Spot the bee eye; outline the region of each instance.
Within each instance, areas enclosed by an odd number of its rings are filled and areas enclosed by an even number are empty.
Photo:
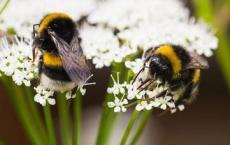
[[[162,56],[153,56],[150,60],[150,73],[153,77],[156,73],[156,75],[166,76],[170,75],[171,71],[171,67],[170,63],[167,58],[166,58]]]

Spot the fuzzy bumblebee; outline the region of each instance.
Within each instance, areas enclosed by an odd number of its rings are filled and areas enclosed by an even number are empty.
[[[160,83],[160,85],[165,85],[168,89],[160,95],[164,95],[167,93],[173,96],[173,98],[177,105],[182,104],[186,104],[192,102],[197,94],[200,78],[200,73],[201,69],[206,69],[209,67],[208,63],[204,58],[193,52],[188,52],[187,50],[180,46],[169,44],[164,44],[147,50],[144,55],[144,66],[137,75],[135,79],[133,84],[135,85],[137,89],[141,90],[148,89],[157,79]]]
[[[40,84],[45,87],[52,90],[57,91],[67,91],[72,89],[78,86],[82,86],[87,80],[90,75],[90,71],[87,62],[80,45],[80,40],[78,32],[76,28],[75,22],[73,21],[71,17],[66,14],[62,13],[50,13],[43,18],[39,24],[35,24],[33,28],[33,35],[34,39],[33,44],[33,53],[34,59],[37,59],[38,61]],[[41,55],[37,55],[39,51]]]

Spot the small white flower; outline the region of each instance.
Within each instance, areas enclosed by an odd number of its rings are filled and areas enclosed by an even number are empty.
[[[43,106],[45,106],[47,102],[51,105],[55,105],[56,103],[55,99],[49,97],[52,97],[54,93],[54,91],[50,90],[47,89],[40,85],[34,88],[37,94],[35,95],[34,100],[34,101],[39,103]]]
[[[172,114],[177,112],[177,110],[182,111],[186,108],[185,107],[183,104],[178,105],[176,108],[171,109],[171,112]]]
[[[182,104],[177,106],[180,111],[183,111],[185,108],[186,107]]]
[[[142,59],[138,58],[136,60],[132,61],[127,61],[125,62],[125,66],[130,69],[136,74],[140,71],[143,66],[144,62]]]
[[[156,98],[155,100],[151,102],[151,103],[153,107],[157,107],[163,110],[165,110],[169,107],[170,108],[175,108],[175,104],[172,100],[172,97],[170,96],[166,96],[164,97]]]
[[[128,100],[126,99],[120,99],[117,97],[116,96],[114,102],[108,102],[107,104],[109,108],[114,108],[114,112],[126,112],[127,110],[128,109],[124,106],[128,104]]]
[[[128,89],[127,98],[127,99],[131,100],[135,98],[139,91],[135,89],[133,89],[132,87]]]
[[[73,91],[68,91],[67,93],[66,91],[66,96],[65,96],[67,100],[76,98],[76,93],[73,94]]]
[[[121,94],[125,94],[126,88],[127,88],[127,84],[125,83],[120,83],[119,74],[119,72],[117,72],[117,80],[115,80],[115,79],[111,74],[111,77],[113,81],[113,87],[107,89],[107,91],[108,93],[116,95]]]
[[[82,87],[80,89],[80,93],[83,95],[87,94],[86,93],[86,89]]]
[[[146,101],[142,101],[136,105],[136,109],[137,111],[141,111],[145,109],[147,110],[151,110],[152,109],[152,105]]]

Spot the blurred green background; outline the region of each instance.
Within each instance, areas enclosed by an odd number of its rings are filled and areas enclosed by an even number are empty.
[[[184,0],[186,6],[191,10],[191,14],[203,19],[208,22],[216,29],[219,40],[219,47],[214,56],[209,59],[210,65],[210,69],[203,72],[199,95],[196,101],[192,105],[187,107],[185,111],[176,113],[177,114],[160,116],[159,114],[154,114],[146,129],[144,134],[140,140],[138,145],[230,145],[230,96],[228,92],[230,91],[230,11],[230,0]],[[96,135],[96,130],[99,124],[100,107],[103,101],[107,82],[109,78],[110,71],[109,67],[101,70],[94,70],[96,78],[97,85],[89,88],[88,93],[84,99],[84,113],[85,118],[83,127],[85,139],[83,139],[83,145],[90,145],[90,139],[94,139]],[[9,101],[1,84],[0,87],[0,140],[6,145],[13,145],[17,144],[22,145],[29,145],[29,143],[14,110]],[[116,130],[123,130],[122,124],[126,124],[126,119],[129,113],[125,113],[120,119],[121,123],[116,128]],[[53,114],[56,116],[56,108],[52,107]],[[118,132],[113,139],[116,140],[116,136],[120,137]],[[110,144],[113,145],[117,145],[115,141]]]

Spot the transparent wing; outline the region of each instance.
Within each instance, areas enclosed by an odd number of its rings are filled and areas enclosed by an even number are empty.
[[[201,69],[208,69],[209,67],[208,61],[203,57],[194,52],[189,52],[190,58],[191,58],[191,62],[186,66],[186,69],[194,68]]]
[[[58,52],[62,60],[64,68],[67,73],[72,81],[79,85],[86,82],[90,74],[90,71],[84,55],[80,46],[77,33],[75,34],[73,39],[72,40],[70,45],[62,39],[59,37],[58,37],[56,33],[51,30],[48,30],[48,32],[55,44],[58,50]]]

